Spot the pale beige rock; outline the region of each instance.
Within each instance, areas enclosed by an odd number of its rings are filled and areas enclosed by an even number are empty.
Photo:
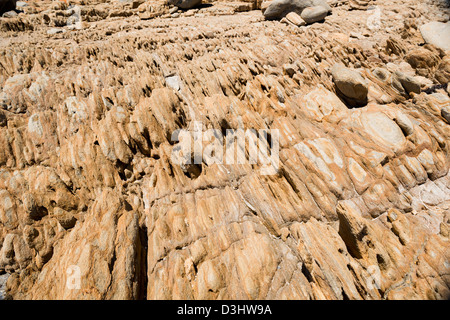
[[[292,23],[297,26],[302,26],[306,25],[305,19],[304,21],[298,14],[294,12],[291,12],[286,15],[286,19],[290,21]]]
[[[356,104],[363,104],[367,101],[368,87],[368,82],[358,71],[347,68],[341,64],[335,64],[331,70],[332,76],[337,88],[345,97],[349,99]]]

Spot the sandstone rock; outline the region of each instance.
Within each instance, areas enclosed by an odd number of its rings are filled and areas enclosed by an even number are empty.
[[[395,74],[396,77],[402,85],[406,92],[409,93],[413,92],[414,93],[418,94],[421,92],[421,88],[419,82],[413,77],[407,75],[401,72],[397,71]]]
[[[16,9],[19,10],[23,10],[23,8],[28,6],[28,3],[24,1],[17,1],[16,4]]]
[[[450,113],[449,108],[444,108],[442,109],[441,110],[441,114],[444,119],[450,124]]]
[[[450,82],[450,56],[446,55],[441,61],[437,68],[436,69],[435,76],[438,81],[442,84],[444,85]]]
[[[367,100],[368,88],[368,84],[366,79],[363,78],[359,72],[350,69],[341,64],[335,64],[332,68],[331,73],[335,84],[340,93],[342,93],[345,97],[350,99],[357,104],[364,104]]]
[[[434,21],[423,25],[420,27],[420,31],[425,42],[432,44],[441,49],[445,51],[450,49],[450,22],[445,23],[439,22]]]
[[[322,6],[312,6],[314,7],[309,7],[304,9],[301,13],[301,16],[304,21],[308,24],[310,24],[324,20],[327,15],[328,15],[329,11],[326,7]]]
[[[47,34],[49,35],[53,35],[63,33],[66,31],[63,29],[53,28],[48,30],[47,29]]]
[[[300,15],[303,11],[305,9],[309,7],[313,7],[320,6],[326,9],[327,13],[331,12],[331,8],[325,0],[273,0],[264,12],[265,19],[280,19],[286,16],[289,12],[294,12]]]
[[[434,67],[438,64],[440,59],[439,55],[425,48],[419,48],[408,53],[405,57],[405,61],[409,63],[414,69],[429,69]]]
[[[297,26],[302,26],[306,25],[305,19],[304,21],[298,14],[294,12],[291,12],[287,14],[285,18],[292,23]]]
[[[350,4],[350,9],[359,10],[368,10],[369,6],[375,1],[373,0],[348,0],[349,6]]]
[[[56,217],[61,226],[65,229],[70,229],[74,227],[76,223],[77,219],[72,215],[67,213],[61,213],[63,214],[56,215]]]
[[[406,53],[406,50],[404,46],[400,40],[395,37],[390,37],[390,38],[386,40],[386,52],[389,54],[393,54],[397,55],[402,56]]]

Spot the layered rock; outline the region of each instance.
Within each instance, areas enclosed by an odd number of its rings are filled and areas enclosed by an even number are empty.
[[[418,18],[415,9],[400,3],[378,0],[386,25],[373,33],[372,25],[362,24],[372,10],[347,10],[354,0],[340,6],[335,4],[325,23],[303,26],[296,13],[289,24],[265,20],[260,11],[235,13],[258,5],[216,3],[181,12],[165,3],[101,1],[79,6],[79,10],[48,2],[31,3],[18,17],[0,19],[3,36],[0,40],[0,159],[0,273],[8,273],[6,296],[12,299],[449,299],[449,279],[449,118],[450,98],[445,83],[448,54],[431,44],[424,46],[422,35],[409,19],[420,25],[437,20],[442,8],[430,0],[429,11]],[[279,161],[276,172],[266,172],[262,163],[220,163],[211,152],[198,163],[180,164],[174,155],[183,130],[194,132],[200,122],[204,130],[253,129],[279,133]],[[218,134],[201,142],[205,150],[226,139]],[[265,145],[275,142],[276,134],[259,140]],[[352,100],[365,101],[353,109]],[[398,38],[394,30],[402,30],[403,36]],[[55,28],[64,32],[47,32]]]

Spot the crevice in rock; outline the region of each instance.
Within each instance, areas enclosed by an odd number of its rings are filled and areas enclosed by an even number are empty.
[[[314,280],[310,272],[304,263],[303,262],[301,269],[302,274],[307,278],[308,282],[312,283],[313,281],[314,283]]]
[[[148,254],[148,240],[147,227],[144,225],[139,228],[139,237],[138,254],[137,273],[138,293],[137,300],[147,300],[148,273],[148,264],[147,260]]]

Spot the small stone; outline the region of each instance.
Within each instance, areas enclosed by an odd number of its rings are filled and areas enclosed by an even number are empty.
[[[7,118],[5,114],[1,111],[0,112],[0,127],[6,127],[7,125]]]
[[[350,32],[349,36],[351,37],[349,38],[360,39],[364,38],[362,34],[355,32]]]
[[[180,77],[177,75],[172,75],[174,76],[169,76],[165,78],[167,86],[177,91],[180,91],[182,87],[182,83]]]
[[[335,64],[332,68],[331,73],[334,81],[338,89],[345,97],[349,98],[358,105],[367,103],[368,85],[367,81],[358,71],[350,69],[341,64]]]
[[[450,233],[449,227],[446,223],[442,222],[440,225],[440,234],[445,237],[448,238]]]
[[[292,25],[292,24],[289,20],[284,17],[284,18],[281,19],[280,22],[281,23],[288,25]]]
[[[445,107],[441,109],[441,116],[445,119],[448,124],[450,124],[450,112],[449,108],[448,108]]]
[[[305,19],[304,21],[298,14],[294,12],[291,12],[287,14],[285,18],[293,24],[297,26],[302,26],[306,25]]]
[[[133,1],[132,2],[132,9],[136,9],[142,4],[146,1],[144,0],[135,0]]]
[[[413,93],[420,94],[421,90],[421,87],[419,82],[415,78],[405,74],[399,71],[395,71],[395,76],[400,82],[407,93]]]
[[[125,169],[124,172],[125,178],[128,180],[132,178],[133,176],[133,172],[131,170],[127,169]]]
[[[450,82],[450,56],[446,55],[441,61],[437,68],[436,67],[435,77],[439,82],[440,83],[444,85]],[[447,87],[450,88],[450,86]]]
[[[28,3],[24,1],[17,1],[16,4],[16,9],[19,10],[23,10],[23,8],[28,6]]]
[[[142,20],[147,20],[155,18],[162,15],[162,13],[160,12],[154,12],[144,11],[139,13],[139,18]]]
[[[303,10],[301,14],[301,18],[308,24],[311,24],[316,22],[323,21],[328,14],[328,10],[325,7],[321,6],[315,6],[313,7],[309,7]]]
[[[411,51],[405,56],[405,60],[410,64],[412,68],[416,69],[421,68],[426,68],[426,69],[435,67],[439,62],[440,58],[438,54],[427,49],[422,47]]]
[[[60,34],[61,33],[65,33],[65,30],[64,29],[56,28],[52,28],[48,30],[47,29],[47,34],[50,35]]]

